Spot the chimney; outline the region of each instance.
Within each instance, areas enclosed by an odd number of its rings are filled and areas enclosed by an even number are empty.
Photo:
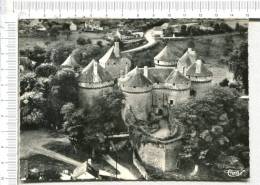
[[[114,53],[116,57],[120,57],[120,53],[119,42],[115,42],[114,45]]]
[[[187,52],[188,50],[188,52],[192,52],[192,48],[188,48]]]
[[[148,67],[146,66],[144,66],[144,75],[147,79],[148,77]]]
[[[88,164],[91,165],[92,165],[92,159],[90,157],[87,161]]]
[[[129,72],[128,65],[126,65],[125,68],[125,75]]]
[[[202,61],[201,60],[197,60],[196,63],[196,69],[195,73],[201,73],[201,69]]]
[[[194,52],[193,49],[189,54],[191,62],[193,63],[196,62],[197,55],[195,50]]]
[[[93,68],[93,82],[95,83],[99,82],[98,71],[98,66],[96,65],[98,65],[97,61],[93,60],[93,65],[94,63]]]

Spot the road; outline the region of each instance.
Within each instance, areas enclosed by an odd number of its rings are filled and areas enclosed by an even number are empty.
[[[144,36],[148,43],[144,44],[146,45],[141,46],[131,49],[120,52],[122,53],[130,53],[144,50],[149,48],[153,46],[157,43],[156,39],[154,38],[152,34],[153,33],[153,29],[154,28],[150,29],[147,31],[146,32],[144,35]]]

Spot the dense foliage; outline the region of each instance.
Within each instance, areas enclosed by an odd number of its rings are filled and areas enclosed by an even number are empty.
[[[191,101],[186,104],[174,107],[170,111],[170,118],[174,124],[176,122],[183,124],[186,128],[186,133],[183,142],[183,151],[181,155],[186,161],[189,160],[195,161],[195,163],[202,164],[214,168],[221,168],[225,163],[229,168],[234,169],[248,168],[249,162],[249,125],[248,104],[243,100],[239,99],[239,95],[236,90],[228,88],[218,87],[214,87],[204,98]]]
[[[228,61],[227,61],[230,66],[231,69],[234,73],[235,80],[242,81],[244,90],[245,90],[245,94],[248,94],[248,45],[247,41],[245,42],[243,42],[231,52],[228,58]]]
[[[72,143],[76,149],[83,149],[90,148],[96,150],[104,150],[104,139],[106,135],[110,135],[117,132],[117,133],[124,130],[124,125],[122,121],[121,115],[122,101],[123,97],[122,92],[116,89],[111,93],[107,94],[97,100],[97,103],[90,109],[77,108],[74,103],[68,103],[64,105],[61,109],[61,113],[63,116],[64,124],[64,129],[69,135]]]

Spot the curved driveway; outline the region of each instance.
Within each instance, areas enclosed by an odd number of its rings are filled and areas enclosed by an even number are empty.
[[[154,28],[150,29],[147,31],[146,32],[144,35],[145,39],[149,42],[145,44],[146,45],[141,46],[131,49],[120,52],[123,53],[128,53],[140,51],[147,49],[153,46],[157,43],[156,39],[154,38],[152,32],[153,34],[153,29]]]

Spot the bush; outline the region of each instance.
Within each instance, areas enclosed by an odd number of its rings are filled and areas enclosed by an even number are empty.
[[[37,67],[36,67],[35,71],[37,76],[42,77],[49,77],[50,75],[54,75],[57,71],[57,67],[52,64],[46,63],[42,63],[42,64]]]
[[[78,45],[82,45],[82,46],[87,44],[86,38],[85,40],[83,37],[79,37],[76,42],[77,42]]]
[[[24,94],[26,92],[32,91],[35,86],[36,82],[37,82],[36,75],[35,73],[31,72],[30,73],[22,74],[21,73],[20,82],[20,95]]]

